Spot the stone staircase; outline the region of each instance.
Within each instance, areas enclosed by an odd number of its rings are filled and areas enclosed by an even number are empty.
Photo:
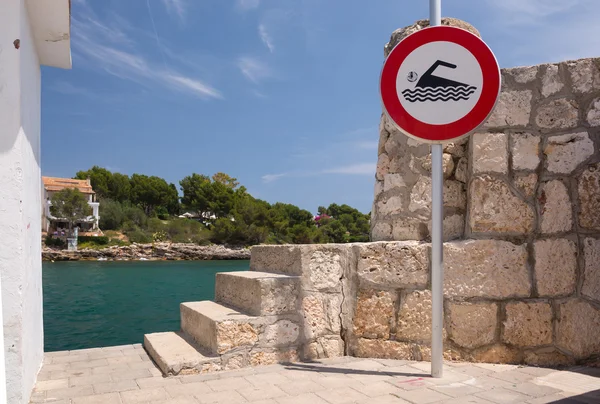
[[[144,335],[144,347],[165,375],[191,374],[233,369],[257,365],[297,360],[299,343],[301,339],[301,323],[298,298],[300,289],[300,277],[267,272],[246,271],[240,272],[217,273],[216,278],[215,301],[186,302],[180,305],[181,331],[148,334]]]

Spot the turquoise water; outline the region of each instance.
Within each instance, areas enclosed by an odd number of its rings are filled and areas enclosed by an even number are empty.
[[[178,330],[180,326],[179,303],[189,301],[212,300],[214,296],[215,274],[219,272],[248,270],[249,261],[186,261],[154,262],[43,262],[44,330],[45,351],[68,350],[136,343],[142,343],[144,333]]]

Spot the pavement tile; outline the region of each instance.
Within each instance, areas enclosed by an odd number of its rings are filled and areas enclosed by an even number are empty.
[[[130,362],[126,364],[128,368],[135,369],[158,369],[154,363],[152,362],[142,361],[138,361],[140,362]]]
[[[152,377],[147,377],[149,378],[144,378],[136,379],[137,383],[141,389],[156,387],[171,385],[177,385],[181,384],[181,380],[174,378]]]
[[[581,373],[577,373],[570,371],[565,371],[561,372],[557,372],[535,379],[535,383],[545,385],[576,394],[580,394],[596,390],[600,390],[600,377],[594,377]]]
[[[268,399],[264,400],[261,400],[252,402],[252,404],[279,404],[273,399]]]
[[[151,373],[150,369],[124,369],[126,370],[121,370],[114,372],[106,373],[112,380],[116,381],[125,380],[147,378],[154,377],[156,376]],[[162,377],[162,374],[159,375]]]
[[[204,382],[197,382],[195,383],[188,383],[184,384],[172,385],[165,386],[165,389],[171,397],[188,396],[198,396],[215,392]]]
[[[106,374],[96,374],[98,375],[75,376],[69,378],[69,387],[73,387],[80,386],[96,384],[101,383],[106,383],[111,381],[110,375]]]
[[[431,378],[415,377],[397,377],[387,382],[401,389],[407,391],[422,389],[432,385],[427,381]]]
[[[364,359],[362,360],[354,361],[342,364],[339,367],[352,369],[357,370],[368,370],[375,371],[380,369],[385,366],[375,360],[369,359]]]
[[[148,403],[150,404],[197,404],[200,402],[194,397],[186,397],[182,396],[180,397],[170,398],[166,400],[154,401]]]
[[[242,377],[233,377],[231,378],[211,380],[204,383],[211,389],[216,392],[221,391],[237,390],[248,387],[253,387],[247,380]]]
[[[318,367],[313,370],[298,370],[294,369],[285,371],[286,372],[280,373],[282,374],[291,380],[314,380],[323,376],[320,373]]]
[[[94,390],[96,394],[100,394],[114,392],[118,392],[130,390],[135,390],[139,389],[138,385],[136,384],[135,380],[123,380],[121,381],[113,381],[106,383],[93,384]]]
[[[480,393],[476,394],[476,396],[487,400],[497,404],[512,404],[523,403],[532,398],[532,397],[526,395],[521,393],[503,388],[496,388]]]
[[[99,367],[108,366],[109,364],[106,359],[95,359],[97,360],[92,360],[73,362],[69,364],[69,368],[72,369],[91,368],[95,368]]]
[[[120,356],[107,358],[108,363],[111,364],[119,364],[137,362],[141,362],[143,361],[140,355],[131,355],[127,356]]]
[[[463,382],[464,384],[480,388],[484,390],[489,390],[495,388],[507,387],[515,384],[499,379],[488,376],[483,377],[479,377],[470,379]]]
[[[95,393],[92,386],[80,386],[78,387],[67,388],[63,389],[49,390],[46,391],[46,401],[50,401],[55,400],[73,398],[83,396],[93,395]]]
[[[126,344],[128,345],[124,345],[105,347],[100,348],[104,351],[111,351],[120,350],[131,349],[135,347],[131,344]]]
[[[57,389],[64,389],[69,387],[69,381],[68,377],[63,379],[51,380],[41,381],[37,382],[35,388],[36,391],[43,391]]]
[[[444,400],[449,398],[449,396],[439,392],[426,388],[421,389],[408,391],[402,391],[397,395],[401,398],[411,402],[415,404],[425,404],[437,402]]]
[[[43,381],[50,380],[51,378],[51,372],[49,371],[40,371],[37,376],[37,381]]]
[[[360,386],[355,385],[351,387],[361,393],[370,397],[375,397],[392,394],[396,394],[400,389],[389,383],[385,382],[377,382],[373,383],[367,384]]]
[[[365,384],[379,382],[383,382],[393,380],[393,377],[384,373],[374,372],[372,374],[368,373],[347,373],[348,377],[352,378],[361,382]]]
[[[88,368],[91,370],[91,374],[102,374],[109,373],[107,374],[123,371],[127,371],[131,369],[125,364],[115,365],[109,365],[107,364],[105,365],[92,368]]]
[[[535,384],[531,382],[525,382],[504,387],[507,389],[512,390],[534,397],[541,397],[550,395],[555,394],[561,392],[561,390],[552,387],[541,385]]]
[[[107,394],[102,394],[89,396],[85,396],[77,397],[72,399],[72,404],[122,404],[118,393],[109,393]]]
[[[461,373],[456,372],[446,371],[441,378],[436,378],[428,377],[427,380],[430,384],[437,385],[447,385],[455,383],[459,383],[468,381],[474,379],[473,377],[467,374]]]
[[[276,402],[279,404],[329,404],[328,402],[317,396],[313,393],[304,393],[302,394],[291,397],[276,398]]]
[[[431,374],[431,364],[428,362],[415,362],[408,365],[408,366],[429,375]],[[444,365],[444,370],[448,370],[449,369],[448,365]]]
[[[288,365],[277,364],[273,364],[271,365],[259,366],[251,368],[236,370],[238,371],[247,370],[251,370],[253,374],[254,372],[255,374],[266,373],[277,372],[281,371],[286,370],[286,369]]]
[[[576,401],[575,399],[571,399],[562,394],[554,394],[552,395],[535,398],[526,401],[527,404],[549,404],[553,403],[568,404],[581,404],[581,401]]]
[[[80,355],[70,355],[55,357],[52,358],[52,364],[70,363],[84,361],[88,361],[89,359],[88,355],[86,354],[82,354]]]
[[[347,404],[354,403],[357,401],[368,399],[369,397],[355,390],[348,388],[337,388],[339,389],[328,390],[316,392],[317,395],[332,404]]]
[[[373,398],[369,398],[365,400],[361,401],[357,401],[356,403],[361,404],[411,404],[411,403],[396,396],[392,395],[383,395],[385,396],[381,396]]]
[[[360,382],[343,374],[342,374],[340,375],[336,375],[325,377],[321,377],[314,380],[314,381],[322,386],[327,389],[334,389],[342,387],[354,387],[360,390],[360,386],[365,386]]]
[[[489,375],[491,377],[506,381],[510,383],[521,383],[526,382],[535,378],[535,376],[530,374],[525,373],[518,370],[511,370],[503,372],[495,372]]]
[[[44,358],[51,358],[61,356],[69,355],[70,353],[70,351],[66,350],[68,351],[63,351],[45,352],[44,354]]]
[[[148,370],[153,377],[162,377],[162,373],[158,368],[152,367],[154,368],[149,368]]]
[[[285,392],[290,395],[295,396],[307,393],[311,393],[323,390],[323,386],[322,386],[311,380],[296,380],[298,381],[293,381],[283,384],[278,385],[279,388]]]
[[[30,401],[32,403],[40,403],[45,401],[46,395],[45,391],[40,391],[38,392],[34,392],[31,394]]]
[[[431,389],[447,395],[451,397],[462,397],[471,395],[483,391],[482,389],[472,386],[467,385],[462,383],[453,383],[453,384],[430,387]]]
[[[459,373],[466,374],[470,376],[476,377],[480,377],[489,375],[494,372],[492,370],[479,367],[475,366],[463,366],[465,367],[452,368],[453,371]]]
[[[79,377],[92,375],[92,368],[87,368],[83,369],[70,369],[59,371],[50,371],[50,380],[53,380],[74,377]]]
[[[496,364],[482,363],[475,363],[474,366],[480,367],[482,368],[491,370],[495,372],[502,372],[510,370],[518,369],[519,365]]]
[[[97,359],[104,359],[116,357],[122,357],[123,355],[122,351],[117,351],[119,350],[113,351],[100,351],[102,350],[89,354],[90,359],[94,360]]]
[[[537,377],[545,376],[558,371],[559,370],[551,368],[535,367],[523,367],[518,369],[522,372],[533,375]]]
[[[68,364],[66,363],[54,364],[50,364],[44,363],[44,364],[41,370],[44,371],[62,371],[67,369],[68,368]]]
[[[200,403],[205,404],[236,404],[245,403],[248,401],[236,391],[223,391],[221,392],[216,392],[199,396],[197,396]]]
[[[244,388],[237,390],[243,397],[249,401],[255,401],[263,399],[275,398],[287,396],[287,394],[278,387],[274,385],[264,384],[259,387],[250,387]],[[226,393],[225,391],[220,393]]]
[[[479,397],[473,396],[465,396],[463,397],[453,398],[451,399],[442,401],[435,404],[493,404],[492,402]]]
[[[186,375],[174,377],[177,379],[181,381],[181,383],[192,383],[204,381],[213,380],[220,378],[219,372],[213,372],[209,373],[192,375]]]
[[[398,367],[408,365],[415,363],[417,362],[413,361],[405,360],[385,359],[373,359],[376,361],[388,367]]]
[[[145,403],[154,401],[167,400],[168,398],[166,390],[163,388],[155,388],[151,389],[147,389],[135,390],[126,391],[119,393],[121,397],[123,404],[128,404]]]
[[[289,383],[290,379],[286,377],[281,373],[270,373],[268,374],[262,374],[246,376],[245,379],[250,382],[254,386],[260,386],[267,385],[282,384]]]
[[[72,404],[72,402],[70,399],[66,399],[58,400],[59,401],[52,399],[49,401],[45,401],[45,403],[60,404]]]

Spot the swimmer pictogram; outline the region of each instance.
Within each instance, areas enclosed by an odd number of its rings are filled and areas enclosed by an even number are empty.
[[[424,102],[429,101],[434,102],[439,101],[446,102],[451,101],[468,100],[473,93],[477,90],[478,87],[437,76],[432,73],[440,66],[452,69],[456,69],[457,65],[440,60],[438,60],[421,76],[414,89],[406,89],[401,92],[406,100],[412,103],[417,102]]]

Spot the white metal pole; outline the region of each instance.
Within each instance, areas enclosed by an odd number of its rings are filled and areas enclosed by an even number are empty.
[[[431,353],[431,375],[435,378],[441,378],[443,373],[443,253],[443,144],[435,144],[431,146],[432,158],[432,258],[431,256],[432,272],[431,280],[432,288],[432,330]],[[441,0],[430,0],[430,26],[437,26],[441,25]]]

